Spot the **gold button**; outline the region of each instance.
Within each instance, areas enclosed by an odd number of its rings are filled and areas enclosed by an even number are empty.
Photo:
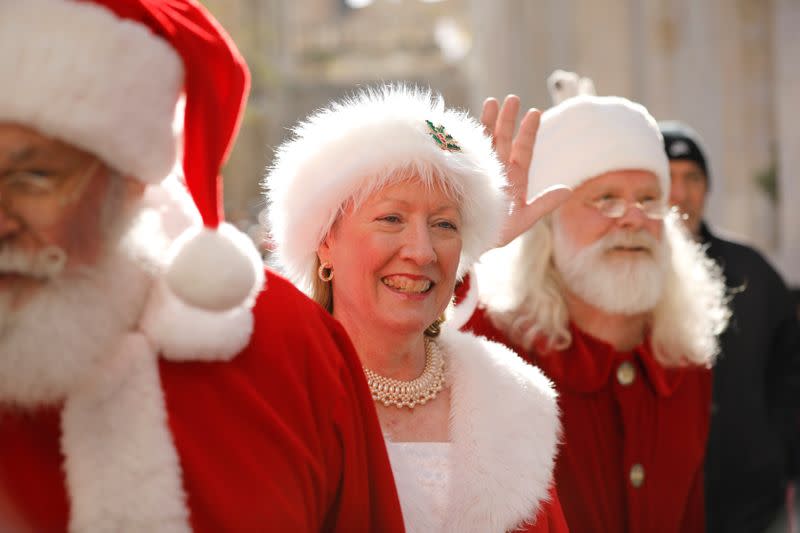
[[[645,476],[645,471],[642,465],[637,463],[632,466],[630,470],[629,477],[631,484],[634,488],[640,488],[644,482]]]
[[[624,361],[618,366],[616,374],[618,382],[622,385],[627,386],[631,385],[634,381],[636,376],[636,370],[633,364],[629,361]]]

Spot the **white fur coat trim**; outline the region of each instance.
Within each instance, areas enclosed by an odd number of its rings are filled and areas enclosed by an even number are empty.
[[[556,394],[551,384],[538,369],[525,363],[505,346],[446,327],[440,337],[441,346],[447,357],[447,378],[451,388],[451,414],[450,429],[452,470],[450,476],[449,502],[445,522],[448,531],[484,533],[509,531],[535,519],[542,502],[548,498],[560,430]],[[404,465],[394,462],[393,469],[407,529],[410,533],[433,531],[429,518],[421,514],[419,498],[425,495],[414,486],[412,475]]]
[[[165,402],[158,371],[157,354],[142,334],[129,334],[122,341],[117,353],[107,359],[91,378],[69,395],[62,413],[62,451],[65,457],[66,484],[71,505],[69,531],[74,532],[190,532],[188,508],[182,486],[179,459],[168,427]]]

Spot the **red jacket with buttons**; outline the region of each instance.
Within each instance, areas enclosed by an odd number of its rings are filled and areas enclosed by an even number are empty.
[[[539,344],[530,352],[513,345],[492,323],[484,311],[479,308],[464,328],[512,347],[526,360],[540,367],[558,389],[563,427],[563,444],[557,460],[554,477],[570,531],[665,533],[691,533],[705,531],[703,465],[708,431],[711,390],[711,372],[704,368],[665,369],[655,359],[647,341],[630,352],[624,353],[570,325],[573,340],[570,347],[562,351],[549,351]]]

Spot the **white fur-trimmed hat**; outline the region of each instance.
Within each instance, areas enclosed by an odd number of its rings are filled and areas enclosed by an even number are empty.
[[[377,88],[362,90],[313,114],[295,127],[293,137],[278,148],[275,161],[265,180],[269,205],[269,220],[279,262],[286,273],[298,286],[309,294],[316,274],[316,252],[348,199],[361,192],[376,190],[392,181],[399,171],[411,171],[426,181],[441,179],[459,197],[461,205],[463,245],[458,275],[463,275],[483,252],[495,244],[508,205],[503,190],[505,183],[504,171],[482,126],[464,112],[446,109],[442,98],[428,91],[401,85],[385,85]]]
[[[9,77],[0,87],[0,119],[27,125],[97,155],[115,168],[148,183],[157,183],[171,172],[176,163],[182,123],[176,120],[176,104],[182,90],[184,71],[180,56],[165,40],[157,38],[145,25],[122,20],[108,9],[92,3],[67,0],[4,0],[0,5],[0,67]]]
[[[606,96],[600,97],[585,93],[594,91],[592,81],[569,72],[557,71],[547,80],[555,105],[543,113],[536,141],[535,152],[529,172],[529,196],[550,186],[562,184],[575,188],[587,179],[615,170],[648,170],[658,177],[663,197],[669,197],[670,179],[669,164],[663,148],[663,139],[657,123],[644,106],[621,97]]]
[[[237,132],[249,85],[249,74],[243,59],[223,29],[196,0],[1,0],[0,5],[0,69],[9,79],[0,84],[0,121],[21,124],[95,154],[115,170],[148,184],[158,183],[177,170],[183,176],[203,222],[178,238],[165,266],[165,280],[174,293],[190,305],[218,312],[250,303],[263,282],[261,258],[254,246],[232,226],[223,223],[219,172]]]

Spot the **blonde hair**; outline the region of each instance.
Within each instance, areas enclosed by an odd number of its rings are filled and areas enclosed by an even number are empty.
[[[477,268],[482,301],[487,305],[490,319],[515,343],[530,351],[535,339],[544,338],[549,349],[564,350],[572,344],[567,306],[562,294],[563,282],[553,262],[553,235],[552,218],[548,216],[504,249],[486,254]],[[655,356],[663,366],[682,366],[688,363],[706,365],[711,364],[719,350],[717,337],[726,327],[730,317],[729,296],[720,267],[705,255],[704,247],[692,240],[675,214],[670,214],[664,221],[664,238],[669,250],[670,261],[661,298],[651,313],[651,341]]]

